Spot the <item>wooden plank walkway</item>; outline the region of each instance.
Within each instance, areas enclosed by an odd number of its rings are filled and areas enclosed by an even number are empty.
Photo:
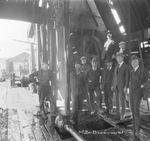
[[[38,109],[37,107],[38,105],[38,95],[36,94],[32,94],[28,89],[19,87],[13,88],[11,88],[9,82],[3,82],[5,83],[0,83],[0,108],[2,108],[5,110],[0,110],[0,141],[62,141],[62,140],[54,128],[53,129],[51,128],[53,131],[48,130],[50,129],[47,125],[43,126],[38,118],[34,116],[34,113],[36,113]],[[116,140],[120,141],[124,141],[124,139],[122,136],[108,135],[83,135],[87,141],[91,141],[93,137],[94,137],[93,141],[97,141],[97,138],[102,140],[103,141],[107,140],[110,141],[116,141]],[[110,124],[111,121],[112,129],[108,130],[108,132],[114,131],[116,128],[120,128],[115,122],[109,119],[105,118],[107,117],[103,115],[101,115],[101,119],[102,118],[107,122],[108,119]],[[141,131],[142,141],[148,141],[150,137],[148,133],[143,130]],[[65,141],[75,141],[75,139],[73,138],[69,138],[64,140]],[[124,130],[124,132],[130,131],[128,132],[130,133],[131,131],[131,136],[133,134],[132,130]],[[146,108],[143,104],[142,107],[146,112]],[[53,132],[53,134],[50,133]]]
[[[38,118],[34,116],[34,113],[36,113],[38,109],[37,107],[38,105],[38,95],[36,94],[32,94],[29,90],[25,88],[17,87],[11,88],[9,82],[3,82],[5,83],[0,83],[0,108],[2,108],[5,110],[1,110],[0,113],[0,141],[45,141],[45,138],[41,128],[42,126],[40,123]],[[49,138],[48,137],[46,138],[50,140],[48,141],[54,141]]]

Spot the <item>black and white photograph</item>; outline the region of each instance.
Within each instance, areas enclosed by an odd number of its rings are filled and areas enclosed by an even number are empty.
[[[0,0],[0,141],[150,141],[150,0]]]

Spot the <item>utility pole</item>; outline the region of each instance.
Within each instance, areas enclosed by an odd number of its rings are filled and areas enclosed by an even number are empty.
[[[31,43],[31,67],[33,71],[35,68],[35,60],[34,49],[34,45],[35,44]]]

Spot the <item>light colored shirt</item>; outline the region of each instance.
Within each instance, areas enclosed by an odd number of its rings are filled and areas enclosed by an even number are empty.
[[[108,70],[111,70],[113,68],[111,67],[107,67]]]
[[[123,53],[125,49],[120,49],[119,52],[122,53]]]
[[[137,72],[135,71],[139,68],[139,64],[135,69],[134,67],[134,72]]]
[[[94,71],[97,70],[97,67],[94,68],[93,66],[92,68]]]
[[[105,51],[107,51],[110,44],[114,42],[113,40],[108,38],[104,45]]]
[[[122,61],[123,62],[119,63],[119,69],[121,67],[124,62]]]

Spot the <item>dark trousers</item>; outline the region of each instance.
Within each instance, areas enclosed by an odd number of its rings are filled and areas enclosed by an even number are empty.
[[[118,88],[117,86],[116,93],[116,103],[117,115],[121,115],[119,114],[123,115],[121,116],[125,115],[125,109],[126,101],[125,92],[124,94],[123,88]],[[122,109],[120,114],[120,106]]]
[[[100,89],[100,86],[96,86],[98,87],[92,88],[88,87],[89,96],[90,98],[90,105],[91,111],[93,111],[97,109],[95,106],[95,96],[94,91],[96,94],[96,101],[98,105],[98,109],[102,109],[102,97]]]
[[[32,93],[37,93],[37,85],[35,83],[31,83],[31,87]]]
[[[73,106],[73,120],[77,122],[78,124],[80,121],[82,108],[83,104],[84,96],[84,89],[80,88],[77,89],[77,93],[74,97]]]
[[[90,105],[89,107],[90,103],[90,100],[88,92],[88,86],[86,86],[83,88],[84,94],[84,99],[88,100],[87,101],[87,105],[90,110]]]
[[[131,99],[131,106],[132,114],[134,114],[134,118],[135,128],[137,131],[139,130],[141,125],[140,112],[140,108],[141,100],[143,96],[142,89],[134,89],[136,90],[132,90],[133,100],[132,99],[132,95],[130,99]]]
[[[113,96],[113,92],[111,90],[111,85],[107,84],[106,84],[104,88],[104,94],[105,98],[103,99],[105,99],[105,103],[107,108],[107,111],[110,112],[112,110],[113,106],[113,101],[112,103]]]
[[[46,97],[49,102],[50,100],[51,111],[53,111],[55,106],[55,101],[54,96],[53,96],[51,87],[48,85],[40,85],[38,86],[39,100],[40,106],[40,110],[44,111],[44,101]]]

